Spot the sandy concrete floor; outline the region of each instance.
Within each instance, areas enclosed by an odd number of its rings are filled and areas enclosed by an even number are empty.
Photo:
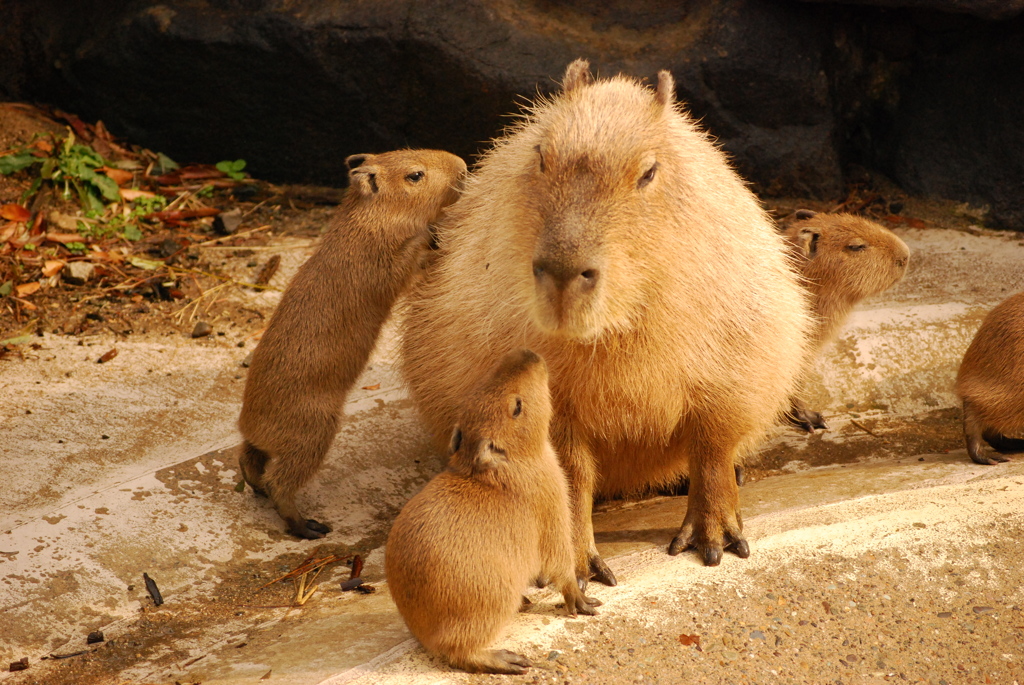
[[[346,419],[321,474],[299,497],[308,513],[335,526],[322,545],[289,539],[267,502],[233,488],[239,479],[233,450],[249,331],[195,340],[180,336],[85,339],[46,335],[23,359],[0,359],[0,472],[10,475],[0,498],[0,666],[28,656],[28,671],[0,674],[4,683],[294,683],[487,681],[495,677],[455,674],[417,648],[391,605],[382,573],[382,546],[390,523],[404,502],[440,468],[394,370],[394,337],[388,334],[346,404]],[[566,619],[543,592],[532,610],[518,617],[500,646],[521,650],[539,665],[521,680],[588,682],[869,682],[880,679],[937,682],[1023,682],[1019,552],[1024,481],[1021,460],[995,467],[973,465],[961,448],[952,379],[963,352],[987,308],[1024,287],[1024,247],[1017,236],[933,230],[899,231],[914,252],[908,277],[891,291],[865,304],[823,360],[810,390],[814,406],[824,410],[833,430],[810,438],[783,429],[750,464],[754,476],[766,476],[741,491],[751,557],[706,570],[690,555],[671,558],[663,552],[685,511],[685,497],[605,504],[595,517],[599,546],[620,578],[620,587],[594,591],[606,603],[596,618]],[[365,556],[364,578],[379,590],[370,596],[339,591],[349,569],[337,564],[320,578],[320,590],[303,608],[290,608],[293,590],[285,583],[260,587],[296,566],[312,551]],[[156,579],[167,603],[155,609],[143,586],[142,572]],[[275,295],[245,295],[269,312]],[[87,647],[84,636],[100,628],[107,641]],[[101,366],[95,359],[116,344],[121,354]],[[299,260],[291,261],[278,278],[287,279]]]

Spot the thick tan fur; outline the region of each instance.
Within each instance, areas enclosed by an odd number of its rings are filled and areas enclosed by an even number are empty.
[[[977,463],[990,465],[1008,460],[998,454],[986,456],[982,443],[983,439],[1000,453],[1024,452],[1024,403],[1024,292],[1012,296],[994,308],[983,321],[964,357],[957,376],[956,391],[963,402],[965,440],[970,457]]]
[[[829,214],[801,210],[800,215],[805,218],[790,225],[784,233],[804,278],[804,283],[811,296],[811,304],[816,323],[812,330],[807,361],[810,366],[827,345],[834,340],[855,306],[865,298],[884,292],[902,279],[909,263],[910,251],[906,244],[887,228],[865,218],[845,213]],[[800,397],[794,396],[788,418],[794,424],[813,434],[815,428],[827,428],[820,413],[807,409]]]
[[[404,150],[375,155],[354,155],[345,160],[350,168],[350,188],[316,251],[294,276],[253,355],[245,388],[239,427],[244,439],[239,458],[243,477],[255,490],[267,494],[292,533],[303,538],[318,538],[331,529],[301,516],[294,502],[295,493],[319,468],[334,437],[344,398],[365,364],[394,303],[428,251],[431,235],[428,227],[456,197],[467,167],[458,156],[436,150]]]
[[[531,663],[522,656],[502,650],[488,649],[519,610],[524,592],[531,583],[552,584],[562,592],[569,613],[594,614],[593,606],[576,583],[572,556],[567,483],[548,438],[551,409],[546,364],[531,351],[519,349],[503,358],[479,387],[468,396],[457,427],[452,434],[450,466],[407,503],[395,521],[386,546],[385,563],[390,592],[408,627],[426,648],[444,657],[452,666],[474,672],[522,673]]]
[[[500,355],[521,345],[536,350],[549,364],[554,409],[551,437],[570,482],[577,574],[614,584],[614,578],[596,553],[591,522],[593,495],[620,496],[675,481],[690,471],[689,511],[669,552],[696,546],[707,564],[717,564],[725,545],[745,556],[733,463],[756,444],[782,413],[802,367],[805,339],[810,325],[804,293],[786,255],[783,240],[723,154],[675,103],[672,76],[661,71],[656,91],[624,76],[591,82],[586,61],[569,65],[562,93],[538,102],[482,159],[465,192],[439,227],[441,256],[412,295],[403,333],[403,370],[422,415],[439,441],[450,434],[461,399]]]

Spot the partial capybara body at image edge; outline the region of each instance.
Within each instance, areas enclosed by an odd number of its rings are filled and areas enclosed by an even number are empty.
[[[519,610],[529,584],[553,584],[562,594],[570,615],[596,613],[576,582],[572,555],[567,483],[548,438],[551,407],[545,362],[529,350],[508,353],[468,398],[450,441],[450,465],[407,503],[396,519],[386,544],[385,565],[390,594],[411,631],[427,649],[444,657],[453,667],[473,672],[521,673],[532,664],[525,657],[503,650],[488,649]]]
[[[244,439],[239,458],[242,475],[254,490],[268,495],[292,534],[302,538],[319,538],[331,529],[325,525],[301,515],[295,503],[295,493],[317,472],[334,438],[344,398],[365,365],[395,301],[415,273],[432,240],[429,228],[445,207],[455,201],[467,166],[458,156],[436,150],[403,150],[376,155],[353,155],[348,158],[350,185],[338,210],[313,255],[300,268],[286,290],[252,358],[245,387],[239,427]]]
[[[975,463],[991,465],[1009,460],[1003,455],[1024,452],[1024,292],[1012,296],[998,305],[986,316],[965,354],[956,379],[956,391],[963,403],[963,423],[966,446],[970,457]],[[997,453],[990,456],[985,453],[982,440],[988,443]]]
[[[723,154],[676,104],[672,76],[661,71],[656,89],[624,76],[594,81],[584,60],[568,67],[560,93],[536,103],[482,159],[462,197],[438,227],[440,256],[412,293],[403,327],[402,366],[414,400],[439,444],[452,432],[461,398],[499,356],[521,345],[535,350],[549,365],[554,410],[551,437],[570,484],[577,576],[614,584],[614,576],[597,554],[591,519],[593,497],[628,495],[690,477],[689,509],[669,552],[695,547],[706,564],[718,564],[724,548],[746,557],[734,466],[784,413],[801,372],[809,320],[805,294],[786,255],[784,241]]]
[[[790,252],[801,271],[804,285],[810,294],[815,323],[812,329],[807,357],[809,367],[828,344],[834,340],[855,306],[865,298],[885,292],[902,279],[908,267],[910,250],[902,240],[888,229],[863,217],[844,213],[818,213],[808,210],[798,210],[798,220],[785,230],[784,235],[790,246]],[[819,412],[808,409],[800,397],[794,394],[787,418],[789,422],[810,433],[828,426]]]

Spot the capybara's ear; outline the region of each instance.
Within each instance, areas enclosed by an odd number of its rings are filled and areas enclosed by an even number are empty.
[[[817,216],[817,212],[813,210],[805,209],[798,209],[794,214],[795,219],[800,220],[806,220]]]
[[[562,90],[567,93],[586,85],[593,81],[589,63],[586,59],[578,58],[568,65],[565,72],[562,83]]]
[[[805,229],[800,231],[797,237],[797,245],[801,253],[809,259],[816,255],[820,233],[821,232],[809,229]]]
[[[656,93],[657,101],[664,107],[670,107],[675,101],[675,82],[673,77],[669,71],[665,70],[658,71],[658,83]]]
[[[448,456],[451,456],[459,450],[461,446],[463,437],[461,428],[457,426],[453,431],[449,444]]]
[[[376,181],[376,177],[378,168],[372,165],[365,165],[349,171],[350,186],[365,197],[379,192],[379,187]]]
[[[346,168],[351,171],[361,165],[373,155],[367,154],[354,154],[349,156],[345,160]]]

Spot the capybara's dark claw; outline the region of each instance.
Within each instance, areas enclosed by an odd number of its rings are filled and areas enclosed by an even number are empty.
[[[742,539],[739,539],[732,544],[728,549],[741,558],[748,558],[750,553],[749,546],[746,540]]]
[[[595,555],[590,558],[591,579],[608,586],[617,586],[617,581],[614,574],[600,556]]]
[[[325,534],[329,533],[333,530],[329,526],[312,519],[306,519],[306,527],[318,533]]]

